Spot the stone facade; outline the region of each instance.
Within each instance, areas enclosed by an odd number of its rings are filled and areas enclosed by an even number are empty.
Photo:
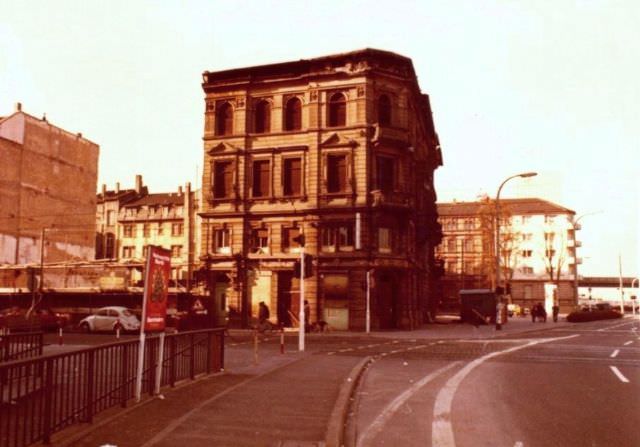
[[[202,233],[201,253],[210,293],[240,314],[245,325],[256,315],[259,301],[269,304],[273,320],[288,326],[294,324],[299,310],[300,280],[293,275],[294,262],[300,258],[299,235],[304,234],[304,251],[312,256],[311,276],[304,281],[305,295],[311,306],[310,322],[322,320],[337,329],[364,330],[367,291],[370,295],[372,329],[415,328],[425,321],[433,301],[431,282],[434,246],[441,240],[436,214],[433,172],[442,162],[428,96],[420,92],[411,59],[388,52],[368,49],[328,57],[203,74],[203,89],[205,93]],[[372,281],[365,281],[369,270]]]
[[[51,124],[44,117],[40,119],[23,112],[19,103],[14,113],[0,120],[0,158],[2,165],[0,172],[0,264],[18,264],[39,263],[41,259],[41,246],[45,247],[42,259],[46,263],[94,259],[94,218],[96,210],[96,191],[99,146],[77,134],[73,134]]]

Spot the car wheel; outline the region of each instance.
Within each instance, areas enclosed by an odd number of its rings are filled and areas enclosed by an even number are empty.
[[[87,323],[85,322],[80,325],[80,330],[85,333],[90,333],[91,331],[90,325]]]

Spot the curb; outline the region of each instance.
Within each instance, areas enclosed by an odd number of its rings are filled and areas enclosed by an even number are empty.
[[[351,396],[365,368],[374,358],[367,356],[358,363],[351,371],[340,387],[339,394],[329,419],[327,429],[325,436],[325,443],[326,447],[340,447],[344,445],[344,429]]]

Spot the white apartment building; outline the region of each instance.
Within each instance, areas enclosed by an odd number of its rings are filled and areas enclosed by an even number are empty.
[[[576,249],[580,246],[575,233],[580,227],[574,224],[575,212],[553,203],[538,198],[504,199],[500,200],[501,218],[500,230],[501,240],[501,271],[502,283],[507,283],[511,301],[529,308],[533,303],[546,301],[549,307],[555,298],[563,309],[569,309],[575,305],[575,289],[576,267],[581,261],[576,255]],[[454,304],[458,299],[458,290],[465,288],[495,288],[495,202],[488,200],[473,202],[438,203],[439,220],[443,228],[443,240],[436,253],[444,268],[444,275],[441,282],[441,294],[443,303]]]

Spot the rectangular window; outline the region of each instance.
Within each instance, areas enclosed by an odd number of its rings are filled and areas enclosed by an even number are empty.
[[[392,253],[392,229],[384,227],[380,227],[378,230],[378,251],[382,253]]]
[[[454,238],[449,238],[447,242],[447,250],[450,252],[455,252],[456,250],[456,239]]]
[[[164,226],[162,222],[159,222],[158,225],[158,235],[163,235],[164,233]]]
[[[270,195],[270,160],[257,160],[253,162],[253,180],[252,197],[264,197]]]
[[[530,258],[532,255],[532,250],[522,250],[521,252],[521,256],[524,258]]]
[[[523,274],[533,274],[533,268],[528,266],[523,266],[525,267],[521,267],[521,270]],[[526,287],[528,286],[525,286],[525,290],[526,292]]]
[[[394,161],[391,157],[379,156],[376,159],[377,170],[376,172],[378,189],[386,193],[393,192],[395,186],[394,177]]]
[[[179,236],[183,235],[183,223],[172,223],[172,236]]]
[[[147,245],[143,246],[143,258],[146,259],[148,255],[149,251],[149,247],[150,246]]]
[[[473,239],[465,239],[464,243],[465,251],[469,253],[474,251],[474,243]]]
[[[180,245],[172,245],[171,248],[171,256],[176,258],[181,256],[182,248],[182,246]]]
[[[123,246],[123,258],[133,258],[135,254],[135,247],[133,246]]]
[[[111,226],[115,224],[115,212],[112,210],[111,210],[107,212],[107,222],[106,222],[108,226]]]
[[[301,185],[302,181],[302,162],[301,158],[288,158],[283,160],[283,192],[285,196],[296,196],[301,195],[302,191]]]
[[[135,225],[124,225],[123,229],[123,233],[124,237],[135,237],[136,235],[135,229]]]
[[[225,254],[231,254],[230,229],[219,229],[214,231],[214,246],[213,248],[216,253]]]
[[[323,227],[321,233],[322,251],[326,252],[345,251],[353,251],[354,247],[354,225],[349,223],[336,223],[331,225],[327,225]]]
[[[143,223],[143,237],[147,238],[150,237],[150,225],[145,223],[144,225]]]
[[[284,228],[283,231],[282,242],[283,240],[283,251],[292,253],[299,252],[300,245],[297,241],[293,240],[300,235],[300,229],[296,227],[289,228]]]
[[[347,159],[346,155],[327,155],[327,192],[332,193],[341,193],[347,191]]]
[[[548,244],[553,244],[554,239],[555,237],[555,233],[553,232],[548,232],[544,234],[545,242]]]
[[[254,253],[259,253],[266,254],[268,250],[268,229],[264,228],[254,229],[252,232],[252,246]]]
[[[556,251],[553,249],[547,249],[546,251],[545,249],[545,254],[546,258],[551,259],[555,257],[555,255]]]
[[[213,174],[214,172],[213,187],[214,198],[229,198],[232,196],[233,188],[233,161],[216,161],[214,164]]]

